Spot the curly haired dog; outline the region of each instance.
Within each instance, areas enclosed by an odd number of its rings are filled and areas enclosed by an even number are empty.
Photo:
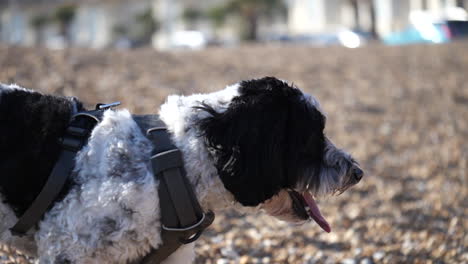
[[[77,99],[42,94],[13,85],[0,85],[0,241],[38,258],[38,263],[127,263],[140,258],[161,244],[161,219],[158,194],[158,182],[148,168],[152,143],[143,135],[128,110],[106,110],[102,121],[94,128],[86,146],[78,152],[73,172],[67,187],[36,227],[20,238],[9,231],[41,190],[58,156],[59,146],[57,142],[73,114],[84,109]],[[167,125],[174,143],[182,152],[187,176],[203,209],[217,211],[231,208],[244,212],[263,211],[281,220],[298,223],[312,219],[326,231],[330,232],[330,226],[321,214],[313,197],[344,191],[362,178],[363,172],[351,156],[334,145],[324,134],[325,118],[317,100],[284,81],[271,77],[236,83],[218,92],[185,96],[170,95],[159,111],[160,117]],[[193,243],[178,249],[163,263],[191,263],[194,257]]]

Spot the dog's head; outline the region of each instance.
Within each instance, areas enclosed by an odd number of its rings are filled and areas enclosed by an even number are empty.
[[[312,218],[326,231],[330,231],[329,225],[321,215],[313,197],[319,195],[341,193],[361,180],[363,173],[357,163],[350,155],[336,147],[324,134],[326,119],[321,110],[317,100],[284,81],[271,77],[245,81],[238,84],[238,95],[231,100],[224,111],[218,111],[206,104],[199,108],[210,114],[198,122],[199,128],[213,156],[217,170],[226,189],[231,192],[237,201],[245,206],[260,206],[270,214],[280,219],[293,222],[301,222]]]

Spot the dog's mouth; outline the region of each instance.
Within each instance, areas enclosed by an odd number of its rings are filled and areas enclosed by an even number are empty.
[[[294,190],[289,190],[288,192],[293,202],[293,209],[296,214],[300,217],[305,220],[312,218],[323,230],[327,232],[331,232],[331,228],[329,224],[326,220],[322,215],[315,201],[315,200],[310,192],[304,192],[300,193]]]

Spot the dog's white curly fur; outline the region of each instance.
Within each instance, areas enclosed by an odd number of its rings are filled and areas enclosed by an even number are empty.
[[[63,201],[56,204],[45,216],[36,235],[36,239],[41,263],[47,263],[52,259],[67,259],[74,263],[125,263],[142,255],[149,251],[151,247],[157,247],[161,244],[160,231],[160,219],[159,200],[157,192],[157,184],[148,166],[151,149],[151,144],[142,134],[128,111],[106,111],[102,122],[94,129],[87,145],[76,157],[76,181],[79,187],[71,189]]]
[[[74,263],[124,263],[145,255],[152,247],[156,248],[161,244],[160,229],[160,212],[157,184],[148,166],[152,145],[142,133],[127,110],[115,111],[109,110],[104,113],[103,121],[95,127],[87,145],[77,155],[74,177],[78,185],[70,190],[63,200],[55,204],[40,223],[38,230],[31,230],[29,237],[20,238],[12,236],[8,228],[14,225],[17,219],[12,211],[7,205],[0,203],[1,227],[1,240],[33,255],[40,256],[39,263],[51,263],[62,260],[68,260]],[[192,108],[204,102],[216,106],[216,110],[222,112],[237,93],[237,84],[219,92],[186,96],[170,96],[160,110],[160,115],[172,133],[174,141],[183,154],[188,178],[193,185],[203,208],[214,210],[233,206],[235,199],[222,185],[210,156],[193,125],[195,121],[206,116],[204,111],[197,111]],[[194,260],[193,244],[181,248],[164,263],[190,263]],[[14,89],[23,89],[15,85],[1,91],[8,92]],[[33,233],[37,244],[37,253],[31,237]]]

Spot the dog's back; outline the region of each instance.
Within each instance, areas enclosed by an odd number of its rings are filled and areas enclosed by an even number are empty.
[[[76,156],[74,171],[61,195],[50,208],[36,228],[31,229],[23,238],[11,234],[10,229],[31,204],[47,180],[60,152],[59,140],[74,113],[81,110],[81,104],[74,99],[41,94],[14,86],[0,85],[0,92],[0,206],[0,240],[34,256],[38,256],[41,263],[79,262],[84,263],[124,263],[148,251],[151,246],[155,247],[161,242],[159,236],[159,207],[156,188],[153,177],[146,164],[151,152],[151,143],[144,137],[128,111],[108,111],[104,114],[102,122],[96,126],[87,144]]]
[[[15,86],[0,85],[0,188],[3,200],[13,209],[17,216],[22,215],[40,191],[46,180],[54,164],[59,152],[58,139],[69,121],[73,111],[73,104],[70,99],[46,95],[22,89]]]
[[[1,201],[0,206],[0,239],[32,254],[36,250],[31,235],[23,237],[12,236],[9,230],[16,221],[18,217],[22,215],[40,191],[45,182],[59,152],[58,139],[69,120],[76,104],[69,98],[49,96],[21,88],[15,85],[6,85],[0,84],[0,194]]]

